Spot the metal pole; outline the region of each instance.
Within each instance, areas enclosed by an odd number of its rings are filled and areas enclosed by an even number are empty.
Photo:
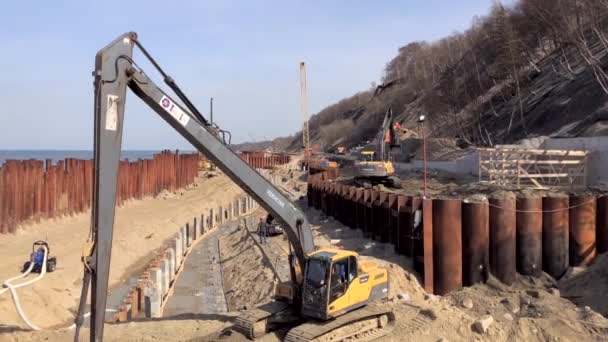
[[[213,97],[211,97],[210,100],[210,123],[213,124]]]
[[[427,157],[426,144],[426,140],[424,128],[424,122],[422,122],[421,125],[421,130],[423,141],[423,168],[424,184],[424,188],[423,193],[425,199],[427,196]]]
[[[307,102],[307,93],[306,74],[306,70],[305,63],[301,61],[300,66],[300,74],[301,96],[301,110],[303,122],[302,134],[303,138],[303,142],[305,153],[305,158],[307,169],[309,168],[310,158],[311,150],[310,152],[309,129],[308,123]]]

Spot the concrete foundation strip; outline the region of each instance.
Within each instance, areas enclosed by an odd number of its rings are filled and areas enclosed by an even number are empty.
[[[208,232],[218,227],[220,222],[233,217],[232,209],[228,210],[224,213],[222,209],[216,210],[211,208],[206,222],[202,214],[198,225],[195,217],[192,227],[189,222],[182,226],[171,239],[160,248],[161,252],[153,259],[123,300],[112,320],[122,322],[140,317],[153,318],[161,317],[168,297],[173,294],[173,286],[181,273],[184,262],[197,242],[201,241]],[[239,218],[251,214],[258,206],[250,196],[240,195],[234,200],[246,204],[238,207],[238,214],[234,212]],[[231,203],[222,206],[219,208],[233,208]]]

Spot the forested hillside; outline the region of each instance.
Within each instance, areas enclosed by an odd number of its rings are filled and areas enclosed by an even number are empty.
[[[521,0],[509,7],[497,3],[486,16],[473,18],[470,29],[433,42],[420,41],[407,43],[384,67],[382,84],[360,92],[327,107],[310,118],[311,140],[323,148],[341,145],[352,146],[375,135],[386,110],[391,106],[401,124],[414,129],[419,115],[426,114],[429,132],[432,136],[457,138],[464,142],[477,145],[489,145],[512,142],[522,138],[543,135],[586,136],[608,134],[608,111],[605,104],[608,99],[608,0]],[[301,132],[297,132],[288,145],[282,138],[281,145],[292,151],[301,148]]]

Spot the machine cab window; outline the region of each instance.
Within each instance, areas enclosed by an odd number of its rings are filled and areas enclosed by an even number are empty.
[[[375,161],[375,152],[371,151],[364,151],[362,152],[361,153],[360,160],[363,161],[367,162],[371,162]]]
[[[331,272],[330,277],[331,288],[330,297],[330,302],[335,300],[345,294],[347,289],[349,285],[357,276],[357,266],[355,257],[349,257],[337,261],[332,264]]]

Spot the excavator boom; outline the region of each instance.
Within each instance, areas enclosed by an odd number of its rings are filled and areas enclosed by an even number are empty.
[[[134,32],[124,34],[97,53],[94,72],[95,84],[94,158],[95,167],[91,230],[92,254],[85,257],[85,280],[83,286],[83,295],[85,304],[89,277],[92,285],[91,298],[91,341],[102,341],[112,242],[118,169],[121,146],[126,93],[127,86],[198,150],[211,160],[233,181],[283,224],[300,266],[304,267],[307,255],[314,250],[313,238],[309,223],[303,213],[274,186],[230,149],[228,145],[215,134],[214,130],[179,89],[173,80],[165,74],[138,41]],[[162,74],[166,82],[188,108],[182,106],[164,92],[138,67],[132,58],[134,46],[139,46],[143,53]],[[77,324],[82,322],[83,299],[81,297],[81,307]]]

